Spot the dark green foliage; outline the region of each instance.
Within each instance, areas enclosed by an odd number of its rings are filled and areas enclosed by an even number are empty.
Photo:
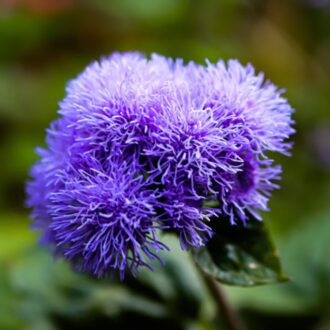
[[[67,263],[54,260],[45,250],[38,248],[32,248],[12,265],[2,265],[0,283],[1,292],[0,305],[5,313],[0,318],[0,329],[13,329],[21,328],[24,324],[24,329],[34,330],[57,329],[83,329],[120,327],[125,329],[138,328],[138,324],[145,324],[146,330],[157,324],[159,329],[184,329],[190,324],[198,322],[207,323],[211,326],[210,309],[202,306],[208,296],[190,259],[185,258],[185,253],[179,250],[174,239],[166,238],[175,251],[175,255],[168,254],[164,257],[168,266],[162,267],[155,263],[156,269],[154,274],[147,270],[141,272],[138,279],[128,278],[125,283],[103,279],[99,280],[73,272]]]
[[[213,227],[216,234],[205,247],[194,250],[194,257],[196,262],[203,270],[216,278],[220,282],[231,285],[246,286],[251,286],[281,282],[287,279],[282,271],[278,253],[268,231],[265,227],[265,224],[252,218],[245,227],[243,224],[231,225],[227,219],[215,219]]]

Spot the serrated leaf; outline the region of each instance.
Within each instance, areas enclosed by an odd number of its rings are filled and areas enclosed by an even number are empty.
[[[207,273],[213,276],[220,282],[231,285],[240,286],[253,286],[286,281],[287,279],[282,270],[278,252],[264,223],[254,219],[249,220],[245,227],[243,224],[231,225],[227,219],[217,219],[211,222],[215,233],[214,237],[208,242],[206,246],[193,251],[194,259],[201,269]]]

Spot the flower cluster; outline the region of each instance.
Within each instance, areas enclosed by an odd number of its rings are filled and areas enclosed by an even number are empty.
[[[138,53],[118,53],[88,66],[83,73],[67,84],[67,95],[60,104],[60,118],[51,124],[47,134],[48,149],[37,149],[41,158],[31,170],[31,180],[27,185],[28,205],[33,208],[34,225],[42,231],[42,241],[55,249],[54,253],[69,259],[77,269],[98,276],[113,275],[117,270],[123,279],[126,269],[134,274],[151,259],[158,258],[158,252],[168,248],[157,239],[159,231],[174,231],[179,235],[182,249],[202,246],[212,235],[212,229],[209,225],[210,218],[227,218],[233,225],[238,221],[247,221],[250,215],[260,219],[259,210],[267,210],[267,203],[271,190],[277,187],[272,181],[279,179],[280,167],[273,166],[268,152],[288,153],[291,144],[287,140],[293,132],[291,115],[293,110],[274,85],[264,81],[263,74],[255,74],[252,65],[244,66],[235,60],[202,66],[192,62],[185,64],[180,60],[175,61],[155,54],[149,59]]]

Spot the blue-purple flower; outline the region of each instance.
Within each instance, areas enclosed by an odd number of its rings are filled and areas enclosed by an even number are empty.
[[[205,66],[169,59],[155,54],[149,59],[138,53],[118,53],[89,65],[82,74],[67,84],[67,95],[60,104],[60,118],[52,123],[47,133],[47,149],[38,149],[40,158],[31,171],[32,180],[27,184],[28,204],[33,210],[34,226],[42,231],[42,242],[52,247],[55,253],[71,261],[76,269],[98,276],[111,276],[118,271],[122,279],[127,270],[136,275],[140,266],[149,266],[149,260],[159,258],[158,251],[168,249],[158,238],[160,231],[173,231],[178,234],[183,250],[204,245],[214,232],[209,225],[210,218],[229,219],[233,225],[238,221],[248,222],[250,216],[260,219],[259,211],[265,211],[271,191],[278,186],[273,181],[278,180],[282,169],[272,164],[271,151],[287,154],[291,145],[288,139],[293,132],[291,115],[293,110],[276,87],[255,72],[251,65],[244,67],[237,61],[209,63]]]

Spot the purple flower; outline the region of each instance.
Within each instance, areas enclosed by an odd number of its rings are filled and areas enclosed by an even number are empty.
[[[291,116],[293,110],[274,85],[263,80],[262,74],[256,75],[252,66],[243,67],[238,61],[221,62],[200,66],[192,62],[186,65],[180,60],[175,61],[154,54],[149,61],[139,53],[113,54],[88,66],[82,74],[68,84],[66,97],[60,104],[60,118],[53,122],[47,134],[48,148],[37,150],[41,158],[31,170],[32,180],[27,184],[28,204],[33,210],[34,226],[42,231],[42,242],[53,247],[54,253],[65,257],[79,270],[99,276],[112,276],[117,270],[123,279],[126,269],[134,274],[151,259],[159,258],[158,251],[168,248],[157,239],[158,231],[175,231],[179,236],[182,249],[203,246],[213,234],[209,219],[229,217],[232,224],[238,221],[247,221],[251,215],[261,220],[258,210],[266,210],[271,190],[277,187],[272,180],[278,180],[282,169],[271,164],[270,151],[287,154],[291,145],[287,140],[293,132]]]
[[[113,271],[118,269],[123,279],[125,270],[129,269],[133,274],[137,271],[139,266],[149,266],[146,260],[158,258],[154,251],[168,249],[165,245],[158,241],[156,229],[157,216],[155,208],[157,204],[157,193],[142,176],[138,174],[134,163],[128,163],[109,156],[108,165],[104,166],[93,157],[87,157],[88,170],[74,166],[70,166],[53,171],[57,179],[52,187],[48,187],[47,183],[38,179],[43,177],[42,168],[38,164],[31,173],[37,178],[29,186],[30,204],[36,207],[34,215],[37,219],[37,225],[41,224],[46,233],[46,241],[55,245],[54,252],[58,255],[62,255],[73,263],[76,269],[90,273],[97,276],[113,276]]]

